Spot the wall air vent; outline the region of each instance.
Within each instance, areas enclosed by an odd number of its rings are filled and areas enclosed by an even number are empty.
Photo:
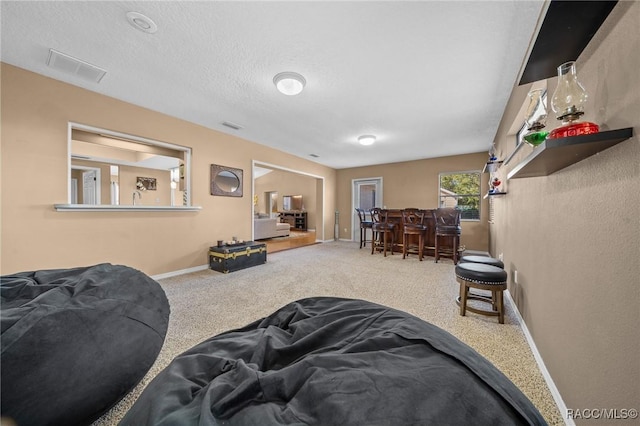
[[[232,129],[237,130],[243,129],[242,128],[242,127],[236,124],[231,122],[225,121],[226,122],[222,122],[222,126],[223,125]]]
[[[50,48],[47,65],[52,68],[66,73],[74,75],[84,80],[99,83],[107,72],[105,70],[86,62],[62,53]]]

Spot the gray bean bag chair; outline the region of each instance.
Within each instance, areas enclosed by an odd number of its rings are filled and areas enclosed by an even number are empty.
[[[19,273],[0,277],[1,314],[1,414],[16,421],[18,425],[77,425],[90,424],[114,405],[140,381],[155,361],[164,341],[168,325],[169,307],[166,295],[158,283],[140,271],[124,266],[101,264],[89,267]]]

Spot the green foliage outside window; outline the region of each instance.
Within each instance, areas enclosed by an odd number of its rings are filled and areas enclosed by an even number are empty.
[[[448,173],[440,175],[440,206],[445,207],[453,205],[462,211],[461,219],[472,220],[479,220],[480,216],[480,172],[468,172],[464,173]]]

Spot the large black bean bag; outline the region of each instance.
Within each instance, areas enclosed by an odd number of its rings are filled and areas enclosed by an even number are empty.
[[[445,331],[405,312],[360,300],[321,297],[305,299],[289,304],[267,317],[240,329],[221,334],[203,342],[177,357],[147,387],[121,422],[120,426],[217,425],[390,425],[475,425],[546,425],[539,412],[514,384],[478,353]]]
[[[164,341],[168,325],[169,307],[166,295],[158,283],[143,273],[129,267],[101,264],[95,266],[69,269],[34,271],[0,277],[1,315],[1,412],[3,417],[12,418],[19,425],[77,425],[90,424],[127,394],[144,376],[156,359]]]

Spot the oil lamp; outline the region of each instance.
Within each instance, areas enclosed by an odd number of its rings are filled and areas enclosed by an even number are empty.
[[[588,96],[584,88],[577,79],[576,66],[574,60],[563,64],[557,68],[558,74],[558,84],[551,100],[551,105],[557,119],[562,121],[562,126],[553,130],[549,135],[549,139],[591,134],[599,132],[599,125],[589,122],[580,122],[579,119],[584,113],[584,104],[586,103]]]
[[[527,126],[527,132],[523,137],[526,142],[533,146],[536,146],[542,143],[546,138],[549,133],[548,131],[543,131],[546,125],[547,114],[543,99],[544,91],[543,89],[535,89],[530,91],[528,95],[530,99],[529,105],[525,114],[525,122]]]
[[[489,192],[491,193],[495,193],[499,192],[499,186],[500,186],[502,182],[500,181],[498,177],[493,177],[490,181],[489,183],[491,188]]]

